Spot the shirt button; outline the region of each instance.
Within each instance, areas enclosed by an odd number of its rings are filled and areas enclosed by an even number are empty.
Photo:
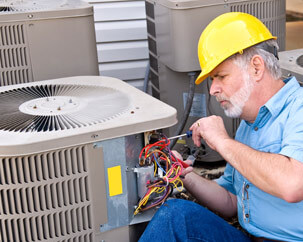
[[[258,131],[258,127],[255,127],[254,130],[257,131]]]
[[[247,184],[246,187],[247,190],[249,188],[249,184]]]
[[[249,218],[249,214],[245,214],[245,217],[248,218]]]

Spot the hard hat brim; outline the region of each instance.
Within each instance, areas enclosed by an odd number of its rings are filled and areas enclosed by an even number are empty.
[[[201,72],[195,81],[195,84],[198,85],[201,83],[208,77],[209,73],[207,74],[203,74],[205,73]]]

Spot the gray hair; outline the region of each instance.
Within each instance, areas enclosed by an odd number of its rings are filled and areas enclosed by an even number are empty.
[[[248,48],[243,51],[243,55],[238,53],[230,57],[230,58],[236,65],[245,70],[246,70],[251,59],[254,55],[259,55],[263,58],[265,65],[266,68],[274,79],[279,80],[282,76],[282,72],[280,66],[279,61],[275,56],[275,55],[268,51],[264,50],[264,45],[266,45],[270,48],[274,48],[278,51],[279,47],[275,39],[271,39],[269,40],[268,40]]]

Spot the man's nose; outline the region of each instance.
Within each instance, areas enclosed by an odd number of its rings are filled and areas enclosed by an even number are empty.
[[[221,88],[218,81],[217,81],[215,77],[212,81],[210,89],[210,95],[215,96],[217,94],[221,93]]]

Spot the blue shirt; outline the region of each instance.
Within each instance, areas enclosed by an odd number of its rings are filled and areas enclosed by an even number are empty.
[[[249,123],[242,120],[236,134],[236,140],[257,150],[264,152],[276,153],[293,158],[303,163],[303,89],[294,77],[284,80],[285,84],[265,105],[260,108],[258,115],[254,123]],[[264,192],[255,186],[230,165],[228,163],[223,176],[216,180],[218,184],[224,187],[229,191],[237,196],[238,216],[239,221],[242,227],[255,236],[279,240],[292,241],[294,242],[303,241],[303,201],[296,203],[289,203],[284,200]]]

